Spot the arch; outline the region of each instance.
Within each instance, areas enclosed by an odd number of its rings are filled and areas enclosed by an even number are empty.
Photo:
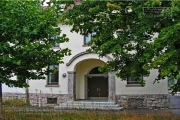
[[[81,52],[72,57],[66,65],[68,66],[71,65],[72,62],[79,57],[84,55],[87,54],[98,54],[94,52],[89,52],[83,51],[85,52]],[[104,56],[109,60],[113,59],[108,55]]]

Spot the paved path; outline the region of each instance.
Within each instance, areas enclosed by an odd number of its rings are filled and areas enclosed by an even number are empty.
[[[170,94],[170,109],[172,113],[177,115],[180,116],[180,95],[179,97],[175,96],[171,96]]]
[[[170,94],[170,108],[175,109],[180,109],[180,95],[179,97],[175,96],[171,96]]]

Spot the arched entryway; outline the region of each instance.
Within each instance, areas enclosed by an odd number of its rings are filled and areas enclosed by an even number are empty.
[[[103,74],[97,71],[97,67],[103,66],[108,60],[108,59],[109,58],[105,57],[101,59],[100,60],[98,54],[94,53],[88,53],[84,54],[78,54],[73,57],[70,60],[67,64],[68,68],[68,96],[69,94],[68,100],[87,100],[88,98],[89,97],[96,97],[88,92],[88,87],[91,87],[89,86],[88,85],[88,79],[92,80],[94,79],[98,79],[93,81],[97,82],[100,79],[98,78],[106,79],[104,83],[100,82],[100,83],[108,85],[107,89],[106,89],[105,93],[100,93],[99,97],[105,96],[107,98],[108,96],[108,101],[110,101],[114,102],[115,100],[115,74],[112,72],[107,73],[109,74]],[[96,87],[96,91],[104,91],[105,87],[103,88],[99,87]],[[90,82],[89,84],[91,84]],[[89,96],[88,95],[89,93]]]
[[[91,99],[89,100],[94,99],[92,100],[96,99],[98,100],[100,99],[107,100],[108,98],[108,75],[104,74],[103,73],[99,71],[99,67],[94,67],[89,73],[86,77],[87,82],[85,83],[87,83],[86,87],[87,85],[86,94],[86,99]]]
[[[76,87],[76,100],[86,100],[88,99],[88,95],[90,95],[92,92],[92,88],[90,91],[91,93],[88,93],[89,89],[88,87],[91,87],[95,86],[95,84],[92,86],[87,86],[89,81],[91,85],[93,84],[92,82],[94,81],[95,83],[94,79],[98,79],[98,78],[102,77],[103,74],[98,71],[98,67],[102,66],[106,63],[101,60],[95,59],[85,59],[87,60],[80,61],[76,66],[76,81],[75,79]],[[107,74],[106,77],[108,76]],[[93,93],[95,94],[94,91]],[[91,79],[92,81],[90,81]],[[95,97],[94,95],[93,97]],[[98,89],[99,91],[99,88]]]

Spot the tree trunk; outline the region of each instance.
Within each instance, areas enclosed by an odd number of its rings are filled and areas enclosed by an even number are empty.
[[[2,108],[3,110],[2,105],[2,83],[0,81],[0,115],[2,115]]]
[[[27,105],[31,104],[29,102],[29,91],[27,87],[26,90],[26,105]]]
[[[29,97],[29,90],[27,86],[26,91],[26,105],[29,105],[30,104]],[[28,80],[26,80],[27,85],[28,84]]]

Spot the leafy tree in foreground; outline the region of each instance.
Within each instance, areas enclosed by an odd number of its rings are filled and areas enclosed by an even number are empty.
[[[5,84],[10,86],[21,87],[25,87],[27,86],[22,79],[40,79],[44,77],[43,75],[47,73],[47,69],[41,69],[53,64],[62,63],[62,58],[66,55],[70,54],[70,52],[67,48],[65,49],[53,50],[52,47],[57,43],[62,43],[68,41],[68,38],[64,34],[57,38],[52,37],[56,34],[60,34],[60,28],[57,27],[58,19],[59,16],[57,11],[54,8],[54,6],[44,9],[43,10],[42,6],[40,2],[31,0],[27,1],[21,0],[8,0],[0,2],[0,40],[0,46],[1,44],[0,51],[0,81]],[[10,79],[14,76],[19,76],[17,81]]]
[[[151,1],[118,1],[83,1],[78,5],[72,5],[74,1],[71,1],[71,6],[73,6],[73,9],[69,9],[70,4],[64,1],[60,1],[61,4],[66,4],[69,10],[64,13],[61,17],[60,21],[65,24],[72,25],[72,31],[80,32],[83,36],[93,32],[97,33],[93,37],[89,44],[92,47],[89,49],[99,53],[100,58],[110,53],[113,57],[112,60],[107,62],[105,66],[101,69],[106,72],[111,71],[116,71],[116,75],[122,78],[122,80],[126,80],[129,75],[133,76],[140,81],[143,86],[145,84],[142,79],[141,75],[145,76],[149,76],[151,69],[158,69],[158,75],[154,82],[158,81],[165,78],[165,77],[172,76],[175,78],[180,74],[180,38],[179,34],[180,28],[180,23],[179,19],[180,15],[180,3],[176,1],[163,1],[161,2],[157,0]],[[171,9],[163,9],[159,14],[147,11],[150,9],[146,7],[168,7]],[[174,92],[180,90],[179,83],[180,80],[178,78],[178,82],[172,87]],[[155,39],[155,34],[158,34]]]
[[[59,38],[53,38],[53,34],[60,34],[61,30],[57,27],[58,19],[59,15],[54,6],[44,9],[42,7],[41,3],[37,0],[38,1],[30,0],[26,1],[22,0],[2,0],[0,3],[0,82],[5,84],[11,87],[13,86],[18,87],[29,87],[25,82],[26,79],[40,79],[44,78],[44,75],[47,74],[47,70],[41,68],[45,68],[49,65],[53,65],[58,63],[62,63],[62,58],[66,55],[70,55],[70,50],[66,48],[54,51],[51,47],[57,43],[62,43],[68,41],[68,39],[65,34],[61,34]],[[14,76],[18,76],[16,80],[12,79]]]

